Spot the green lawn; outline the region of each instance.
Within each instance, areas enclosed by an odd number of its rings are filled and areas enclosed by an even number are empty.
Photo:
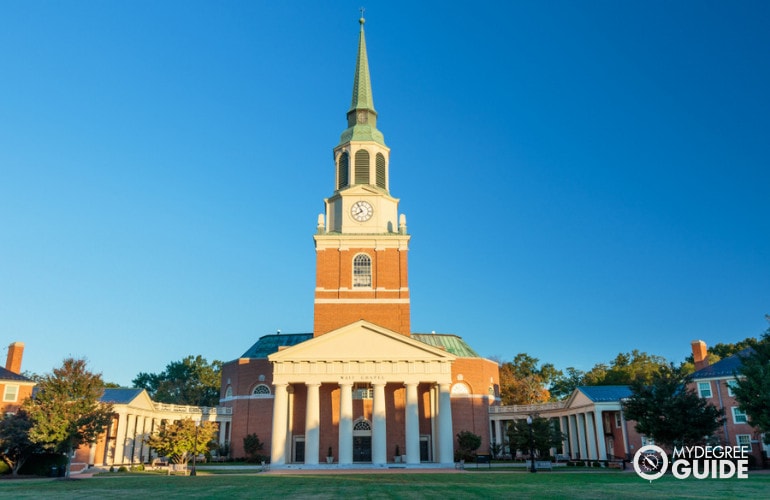
[[[168,476],[153,474],[117,474],[70,480],[42,479],[1,480],[0,485],[0,498],[282,498],[286,499],[309,498],[317,499],[388,498],[437,498],[441,499],[464,498],[664,498],[767,498],[770,491],[770,475],[757,473],[744,480],[678,480],[670,476],[649,483],[628,472],[558,472],[531,474],[524,472],[474,472],[454,473],[381,473],[284,475],[274,474],[201,474],[196,477]]]

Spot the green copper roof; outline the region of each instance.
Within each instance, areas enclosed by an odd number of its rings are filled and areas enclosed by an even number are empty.
[[[360,24],[360,32],[358,50],[351,106],[349,112],[361,109],[375,111],[373,102],[373,98],[368,61],[364,31],[364,21],[363,17],[359,20]]]
[[[372,141],[385,145],[383,134],[376,127],[377,113],[374,107],[364,29],[364,17],[360,18],[360,32],[351,106],[347,113],[348,128],[341,134],[340,145],[351,141]]]
[[[412,333],[411,338],[429,345],[433,347],[443,348],[449,353],[459,357],[480,357],[461,337],[451,334],[420,334]]]

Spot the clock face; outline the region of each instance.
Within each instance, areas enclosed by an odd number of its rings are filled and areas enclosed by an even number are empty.
[[[351,210],[351,215],[355,220],[360,222],[364,222],[368,220],[372,217],[373,213],[373,208],[371,204],[365,201],[358,201],[352,205]]]

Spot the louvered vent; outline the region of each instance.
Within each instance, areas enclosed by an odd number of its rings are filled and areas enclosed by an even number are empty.
[[[369,184],[370,157],[368,151],[364,150],[358,150],[355,155],[355,184]]]
[[[338,164],[338,184],[337,189],[340,190],[348,186],[349,182],[349,157],[347,152],[343,152],[339,159]]]
[[[382,153],[377,153],[376,158],[376,185],[381,188],[386,189],[386,173],[385,158]]]

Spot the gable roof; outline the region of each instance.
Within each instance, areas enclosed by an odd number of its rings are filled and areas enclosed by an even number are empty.
[[[739,371],[742,364],[741,358],[748,356],[755,351],[750,347],[747,347],[739,352],[701,369],[693,373],[692,378],[693,380],[719,377],[732,376]]]
[[[13,372],[5,368],[0,367],[0,380],[8,381],[27,382],[34,382],[34,381],[22,375]]]
[[[580,386],[576,389],[580,391],[593,402],[615,402],[631,396],[631,391],[628,385],[609,385],[607,386]]]

